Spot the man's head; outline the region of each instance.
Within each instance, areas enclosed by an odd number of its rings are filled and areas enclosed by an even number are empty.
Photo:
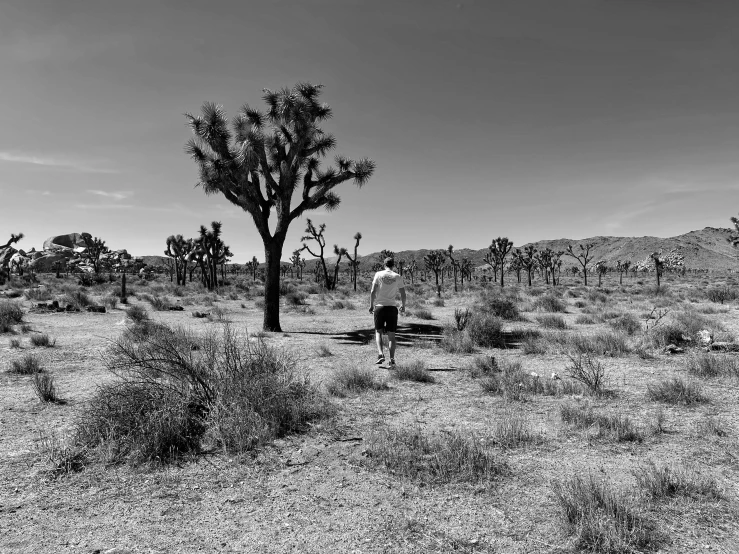
[[[386,257],[384,261],[384,265],[386,268],[391,269],[394,267],[394,259],[391,257]]]

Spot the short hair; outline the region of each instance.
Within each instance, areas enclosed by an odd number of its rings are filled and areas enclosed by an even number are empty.
[[[393,268],[394,266],[394,259],[391,257],[386,257],[384,261],[384,265],[389,268]]]

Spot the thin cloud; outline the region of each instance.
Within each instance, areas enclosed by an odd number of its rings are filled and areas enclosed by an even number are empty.
[[[10,163],[18,163],[80,172],[85,173],[118,173],[118,171],[113,169],[98,167],[93,161],[84,161],[65,158],[52,157],[5,151],[0,151],[0,161]]]
[[[25,191],[27,195],[28,194],[32,195],[49,196],[53,194],[49,191],[43,191],[30,189]]]
[[[74,207],[78,209],[91,210],[126,209],[130,209],[136,206],[129,204],[78,204]]]
[[[88,190],[89,193],[107,198],[110,198],[116,200],[122,200],[132,195],[134,193],[128,191],[110,192],[103,191],[97,190]]]

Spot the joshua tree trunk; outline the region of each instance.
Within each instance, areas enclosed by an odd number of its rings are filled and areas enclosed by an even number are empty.
[[[121,302],[125,303],[127,298],[126,283],[126,274],[125,269],[122,275],[121,290]]]
[[[280,262],[285,237],[276,234],[269,242],[265,242],[265,279],[264,296],[265,306],[263,324],[263,329],[272,332],[282,332],[279,317]]]

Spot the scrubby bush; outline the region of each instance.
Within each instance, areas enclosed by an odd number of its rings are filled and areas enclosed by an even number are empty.
[[[591,316],[586,314],[580,314],[582,315],[578,315],[575,319],[575,323],[578,324],[589,325],[596,324],[596,320]]]
[[[571,378],[585,386],[591,394],[596,395],[604,394],[607,381],[605,370],[600,362],[586,353],[584,354],[580,353],[575,356],[571,355],[569,356],[571,364],[567,369],[568,373]]]
[[[521,317],[517,304],[512,299],[500,296],[498,295],[488,294],[481,297],[479,306],[481,311],[487,312],[500,318],[507,320],[519,320]]]
[[[504,347],[503,322],[500,318],[490,313],[484,312],[475,312],[470,319],[466,330],[473,344],[482,347]]]
[[[598,430],[597,437],[610,437],[619,442],[642,442],[644,438],[643,432],[638,428],[628,416],[613,413],[605,414],[594,411],[589,404],[563,404],[560,408],[560,416],[562,421],[579,429],[585,429],[596,426]]]
[[[531,443],[540,441],[542,437],[533,432],[530,421],[526,414],[516,410],[507,410],[497,418],[492,435],[496,444],[503,448],[510,449],[521,447]]]
[[[12,331],[13,326],[22,322],[24,313],[21,307],[18,303],[9,301],[2,301],[0,304],[0,333],[6,333]]]
[[[126,461],[132,463],[165,462],[183,453],[199,450],[206,434],[224,449],[238,451],[250,450],[273,438],[304,429],[307,422],[326,415],[328,406],[305,376],[297,375],[295,359],[286,352],[274,349],[260,340],[253,342],[238,334],[227,324],[220,331],[211,330],[204,336],[196,336],[184,329],[149,323],[132,328],[113,343],[103,358],[107,368],[120,377],[119,381],[101,386],[77,422],[77,443],[97,452],[111,464]]]
[[[722,304],[732,301],[737,299],[738,295],[736,289],[728,286],[723,286],[710,289],[706,291],[706,296],[710,301]]]
[[[165,298],[145,293],[138,293],[137,296],[140,299],[145,301],[149,303],[155,311],[164,311],[168,310],[171,303]]]
[[[306,304],[306,300],[309,296],[305,293],[300,291],[296,291],[288,294],[285,299],[287,306],[301,306]]]
[[[149,317],[148,313],[144,307],[140,305],[129,305],[126,311],[127,317],[135,323],[142,323],[149,320]]]
[[[60,305],[71,305],[78,309],[82,309],[95,304],[88,294],[81,290],[77,290],[65,293],[59,301]]]
[[[459,354],[464,354],[473,353],[475,350],[475,346],[467,330],[463,331],[459,331],[454,325],[446,325],[443,329],[440,344],[441,348],[450,353]]]

